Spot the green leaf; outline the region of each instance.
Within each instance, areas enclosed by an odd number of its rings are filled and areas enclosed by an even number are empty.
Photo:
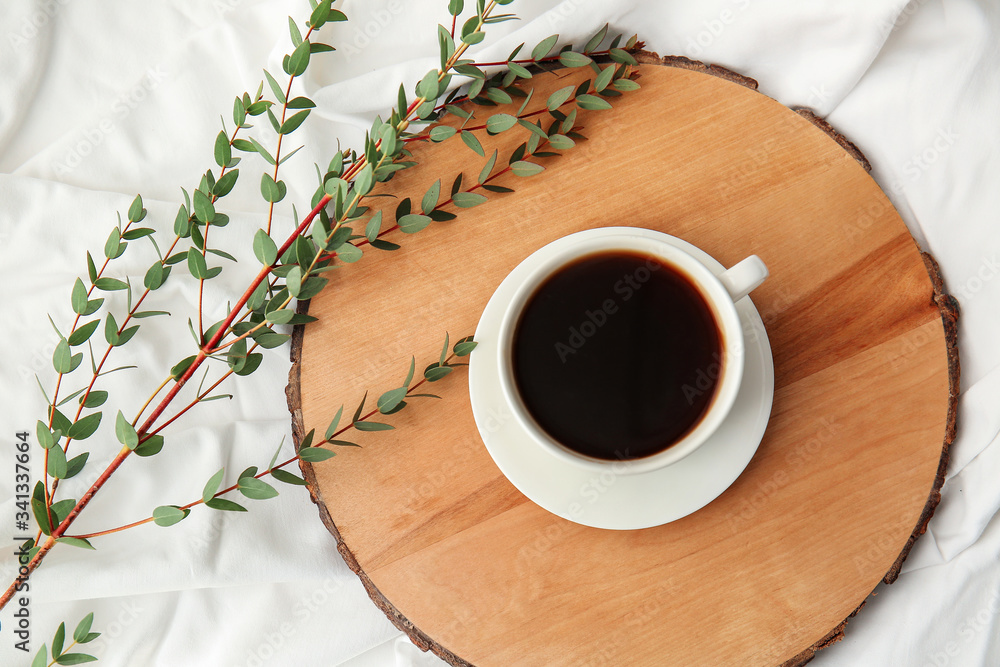
[[[88,298],[87,290],[82,280],[77,278],[74,284],[71,297],[72,307],[74,312],[81,315],[87,310]]]
[[[639,64],[631,54],[624,50],[619,48],[611,48],[609,54],[612,60],[619,63],[633,65]]]
[[[45,644],[43,643],[41,647],[32,662],[30,667],[45,667],[49,664],[48,657],[47,649]]]
[[[338,426],[342,416],[344,406],[342,405],[339,409],[334,417],[331,421],[325,433],[325,439],[329,440],[331,438],[335,435]]]
[[[575,90],[575,86],[569,85],[554,92],[548,97],[547,104],[547,109],[552,112],[565,103],[573,94]]]
[[[67,471],[63,479],[69,479],[76,476],[78,474],[83,470],[89,457],[89,453],[86,452],[71,459],[67,462]]]
[[[255,336],[255,342],[261,347],[265,349],[272,349],[281,346],[291,338],[290,335],[274,333],[265,333]]]
[[[593,62],[593,60],[587,56],[574,51],[564,51],[559,55],[559,60],[562,65],[566,67],[573,68],[586,66]]]
[[[471,131],[466,130],[461,132],[461,137],[464,143],[471,149],[482,157],[485,157],[485,152],[479,140]]]
[[[601,71],[601,73],[594,79],[594,89],[598,92],[603,91],[612,81],[616,68],[614,65],[609,65]]]
[[[208,276],[208,269],[204,257],[194,246],[188,249],[187,258],[187,263],[189,271],[193,277],[200,280],[205,280]]]
[[[610,103],[609,103],[603,98],[588,94],[578,95],[576,100],[580,108],[588,110],[604,110],[613,108]]]
[[[227,511],[244,512],[248,511],[246,508],[232,501],[221,498],[214,498],[205,502],[206,507],[221,511]]]
[[[169,275],[170,267],[165,267],[158,261],[153,263],[145,274],[143,281],[144,286],[152,291],[158,289],[163,283],[167,275]]]
[[[634,91],[639,89],[640,85],[636,82],[629,79],[618,79],[613,82],[613,87],[617,90],[624,92]]]
[[[299,458],[304,461],[312,463],[321,462],[334,457],[336,453],[330,450],[317,447],[312,447],[299,450]]]
[[[52,529],[45,506],[44,500],[34,497],[31,500],[32,511],[41,532],[46,535],[51,535]],[[37,485],[41,485],[40,481]],[[37,486],[36,493],[37,495]]]
[[[404,388],[408,388],[413,378],[414,373],[415,369],[415,357],[411,357],[411,363],[406,377],[403,384]]]
[[[328,440],[326,444],[337,446],[344,446],[355,447],[360,448],[361,446],[355,443],[339,440]]]
[[[70,346],[76,346],[80,345],[88,340],[94,332],[100,323],[99,318],[86,323],[78,328],[72,333],[70,335],[67,341]]]
[[[373,215],[366,225],[365,232],[366,238],[371,242],[376,240],[381,230],[382,216],[382,211],[378,211],[375,215]]]
[[[440,88],[440,83],[438,79],[440,73],[435,69],[429,70],[417,85],[415,90],[417,95],[428,100],[433,100],[438,97]]]
[[[77,501],[73,499],[66,499],[61,501],[55,502],[50,506],[51,514],[57,526],[63,522],[75,507],[77,503]]]
[[[187,209],[183,205],[180,206],[174,222],[174,232],[179,236],[183,238],[190,236],[191,224]]]
[[[424,229],[432,222],[431,218],[425,215],[415,214],[409,214],[402,217],[398,220],[399,229],[404,233],[410,234],[418,232]]]
[[[367,194],[371,189],[374,183],[374,166],[368,163],[358,174],[355,178],[354,183],[355,192],[363,196]]]
[[[485,183],[491,174],[496,162],[498,155],[498,151],[495,151],[484,166],[479,175],[478,182],[481,184]]]
[[[225,468],[220,468],[208,481],[203,489],[202,500],[206,503],[213,498],[220,488],[224,476]]]
[[[104,277],[96,280],[94,284],[96,288],[105,291],[111,291],[124,290],[128,289],[128,284],[122,281],[116,279]]]
[[[597,48],[605,38],[607,34],[609,26],[606,23],[586,44],[584,48],[584,53],[589,53]]]
[[[271,74],[266,70],[263,71],[268,84],[275,97],[276,101],[280,104],[286,104],[286,98],[284,92],[281,87]]]
[[[439,365],[444,365],[449,346],[450,338],[448,333],[446,331],[446,337],[439,358]]]
[[[49,449],[53,447],[55,443],[55,439],[52,432],[46,423],[40,420],[36,421],[36,438],[40,446],[44,449]]]
[[[428,366],[423,373],[425,379],[430,382],[438,381],[452,372],[454,368],[447,366],[445,366],[439,363],[435,363]]]
[[[308,66],[310,58],[310,47],[308,42],[304,42],[297,46],[291,55],[288,64],[288,74],[292,76],[299,76],[305,72]]]
[[[449,126],[439,125],[432,128],[429,133],[430,139],[434,142],[442,142],[454,136],[458,131],[454,128]]]
[[[544,167],[534,163],[523,161],[516,161],[511,165],[513,173],[518,176],[525,177],[532,176],[544,171]]]
[[[507,63],[507,66],[511,72],[513,72],[519,77],[524,79],[528,79],[533,77],[531,72],[521,65],[511,61]]]
[[[336,250],[337,258],[346,263],[353,263],[361,259],[363,255],[362,250],[350,243],[345,243]]]
[[[53,354],[53,365],[56,372],[63,374],[71,372],[74,368],[72,360],[73,356],[70,349],[70,344],[64,339],[59,341]]]
[[[170,374],[175,380],[179,380],[186,372],[195,360],[197,356],[193,355],[184,359],[171,368]]]
[[[262,229],[258,229],[253,240],[253,250],[255,255],[260,262],[267,266],[273,265],[277,258],[277,246],[271,237]]]
[[[81,620],[74,631],[73,636],[74,640],[78,643],[86,643],[85,640],[91,631],[94,614],[90,613]]]
[[[391,430],[395,428],[394,426],[387,424],[375,422],[361,421],[354,423],[354,427],[358,430],[371,432],[378,431]]]
[[[257,370],[262,362],[263,358],[263,355],[258,353],[253,353],[248,355],[246,360],[241,369],[234,370],[234,372],[237,376],[246,376],[251,374]]]
[[[386,414],[392,412],[405,399],[408,387],[404,386],[387,392],[380,396],[377,402],[378,409],[381,413]]]
[[[401,246],[397,244],[380,239],[377,239],[371,242],[371,246],[374,248],[385,251],[391,251],[398,250]]]
[[[305,120],[311,113],[309,109],[298,112],[283,122],[280,128],[279,133],[283,135],[289,134],[295,131]]]
[[[508,130],[517,124],[517,118],[511,114],[499,113],[491,116],[487,121],[487,131],[491,134],[496,134]]]
[[[213,188],[213,194],[217,197],[224,197],[230,193],[238,180],[239,173],[239,169],[232,169],[220,177]]]
[[[122,331],[114,345],[116,347],[124,345],[136,334],[139,329],[139,325],[135,325],[126,329]]]
[[[478,344],[471,336],[469,336],[457,342],[454,348],[454,352],[456,356],[463,357],[468,355],[475,349]]]
[[[65,536],[56,539],[57,542],[84,549],[95,550],[91,543],[87,539]],[[65,663],[57,660],[57,664],[79,664],[77,663]],[[73,655],[72,653],[67,655]]]
[[[310,16],[309,23],[316,31],[323,26],[328,20],[330,16],[332,0],[320,0],[313,10]]]
[[[92,284],[98,280],[98,272],[95,265],[94,261],[89,251],[87,251],[88,276]]]
[[[307,482],[303,479],[282,469],[275,469],[270,472],[273,478],[284,483],[294,485],[306,486]]]
[[[48,460],[47,471],[49,475],[55,478],[60,479],[64,478],[67,473],[67,460],[64,450],[60,447],[56,446],[48,449]]]
[[[108,392],[103,390],[92,390],[83,402],[83,408],[94,408],[104,404],[108,397]]]
[[[569,149],[575,146],[573,139],[561,134],[554,134],[549,137],[550,143],[553,148],[561,150]]]
[[[121,411],[117,414],[115,430],[117,440],[131,450],[135,449],[138,443],[138,436],[134,428]]]
[[[131,204],[128,213],[128,219],[132,222],[138,222],[145,218],[146,215],[146,211],[143,207],[143,203],[141,195],[137,195]]]
[[[261,182],[261,192],[264,199],[269,202],[274,203],[281,201],[287,193],[287,187],[283,181],[275,181],[270,174],[263,172]]]
[[[150,457],[159,453],[162,449],[164,445],[164,436],[158,435],[147,435],[144,440],[140,442],[134,449],[135,454],[141,457]]]
[[[194,191],[193,199],[195,214],[199,221],[207,224],[211,223],[215,216],[215,209],[209,197],[199,189]]]
[[[540,60],[548,55],[557,42],[560,35],[556,34],[548,37],[543,40],[535,46],[531,53],[532,60]]]
[[[52,644],[52,653],[55,658],[62,654],[63,650],[65,635],[65,623],[60,623],[54,636]]]
[[[175,524],[185,519],[190,514],[190,509],[183,509],[174,505],[156,507],[152,514],[155,524],[162,527],[167,527]]]
[[[238,481],[238,489],[242,494],[248,498],[258,500],[264,500],[273,498],[279,495],[276,489],[262,480],[251,477],[244,477]]]
[[[134,240],[155,234],[155,230],[151,228],[134,228],[136,229],[131,229],[125,232],[121,237],[125,240]]]
[[[290,109],[308,109],[315,108],[316,104],[309,98],[300,96],[293,99],[288,102],[287,107]]]
[[[449,0],[449,13],[454,16],[458,16],[463,12],[464,8],[464,0]]]
[[[436,207],[440,195],[441,185],[441,181],[439,178],[427,191],[422,199],[421,205],[421,209],[425,215],[429,215]]]
[[[460,208],[471,208],[487,202],[488,198],[481,194],[468,192],[458,192],[453,197],[453,203]]]
[[[504,90],[500,88],[489,88],[486,92],[487,98],[498,104],[511,104],[513,100],[510,95]]]
[[[90,315],[98,311],[105,300],[102,298],[95,299],[88,300],[86,311],[82,315],[86,316]]]
[[[297,265],[292,267],[285,277],[287,287],[291,296],[298,298],[300,290],[302,286],[302,268]]]
[[[56,660],[56,664],[64,666],[81,664],[98,661],[98,659],[92,655],[80,653],[65,653]]]
[[[53,429],[58,431],[62,434],[68,433],[72,425],[68,418],[63,415],[59,410],[50,407],[48,412]]]
[[[291,320],[294,315],[294,311],[286,308],[269,312],[266,316],[267,321],[274,324],[286,324]]]
[[[224,131],[220,131],[216,138],[214,153],[215,160],[218,165],[223,168],[227,167],[232,158],[232,152],[228,137]]]

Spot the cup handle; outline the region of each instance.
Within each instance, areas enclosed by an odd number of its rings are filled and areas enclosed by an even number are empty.
[[[734,302],[738,301],[759,286],[770,275],[767,267],[757,255],[750,255],[718,276],[723,285],[729,293]]]

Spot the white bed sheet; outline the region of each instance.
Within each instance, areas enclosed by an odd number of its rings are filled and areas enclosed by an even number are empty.
[[[1000,279],[1000,6],[993,0],[855,0],[815,3],[769,0],[645,1],[633,0],[521,0],[512,7],[524,20],[497,26],[481,57],[501,60],[519,41],[533,43],[554,32],[577,42],[606,22],[625,32],[639,32],[652,50],[715,62],[758,79],[761,91],[788,105],[810,106],[861,147],[918,241],[935,255],[963,310],[960,332],[963,378],[960,425],[941,505],[895,585],[882,588],[848,627],[846,639],[816,658],[818,667],[1000,665],[1000,524],[993,519],[1000,505]],[[18,430],[31,430],[43,407],[33,374],[51,384],[50,355],[56,340],[45,314],[66,327],[71,280],[85,272],[84,250],[99,253],[109,229],[137,192],[143,194],[153,225],[169,227],[184,184],[189,190],[212,161],[212,140],[236,93],[257,85],[263,65],[277,72],[288,45],[286,14],[302,16],[307,4],[274,0],[4,0],[0,5],[0,305],[5,343],[0,350],[0,438],[7,443]],[[305,493],[284,486],[281,500],[257,504],[247,516],[195,512],[183,525],[167,530],[149,526],[101,540],[97,553],[56,551],[31,582],[33,646],[49,640],[57,624],[95,611],[103,637],[91,646],[105,665],[344,665],[370,667],[442,664],[414,647],[379,613],[341,560]],[[399,81],[412,85],[436,60],[435,24],[448,19],[444,0],[346,0],[340,5],[352,20],[324,31],[341,52],[321,59],[298,86],[321,105],[297,138],[309,145],[285,170],[290,202],[307,202],[314,182],[312,162],[326,163],[338,140],[356,147],[372,117],[392,104]],[[265,462],[290,427],[283,396],[288,351],[280,348],[232,400],[194,411],[170,437],[164,455],[127,464],[155,476],[155,486],[137,475],[117,475],[78,523],[86,531],[140,518],[153,506],[196,498],[211,471]],[[222,233],[232,237],[263,224],[255,178],[246,176],[225,204],[233,221]],[[188,336],[182,316],[138,347],[153,367],[184,357]],[[211,283],[206,298],[216,319],[224,313],[225,293],[237,289],[255,261],[245,248],[239,265]],[[0,544],[12,543],[13,457],[5,444],[0,467]],[[120,397],[138,396],[159,382],[157,374],[145,369],[109,376],[109,388]],[[28,664],[28,658],[13,649],[10,607],[0,615],[0,665]],[[162,290],[170,311],[192,313],[196,295],[181,280]],[[89,472],[61,487],[80,494],[99,464],[114,455],[96,444]],[[153,255],[127,252],[116,271],[139,278]],[[15,564],[5,547],[0,572],[9,581]],[[291,226],[289,207],[280,206],[277,225]]]

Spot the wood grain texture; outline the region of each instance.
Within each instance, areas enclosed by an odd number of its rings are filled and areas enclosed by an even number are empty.
[[[769,332],[775,361],[776,391],[772,418],[758,453],[740,479],[716,501],[685,519],[647,530],[618,532],[582,527],[544,512],[510,485],[489,458],[473,422],[464,373],[454,373],[433,388],[444,400],[427,399],[389,418],[398,430],[356,438],[364,447],[304,469],[322,518],[377,605],[418,644],[457,665],[800,665],[841,636],[845,623],[882,579],[890,584],[937,503],[954,426],[958,384],[956,303],[947,296],[934,260],[920,253],[894,209],[866,172],[867,163],[855,146],[823,124],[755,92],[753,80],[687,60],[644,55],[642,90],[619,99],[613,112],[583,112],[579,119],[589,140],[546,164],[548,171],[532,179],[499,181],[517,190],[413,236],[399,235],[404,248],[391,254],[368,249],[364,260],[334,273],[329,287],[306,307],[321,320],[295,333],[289,400],[296,437],[325,424],[343,402],[351,409],[366,389],[374,395],[398,385],[413,353],[423,365],[436,358],[445,329],[455,338],[472,333],[488,298],[506,274],[527,255],[551,240],[585,228],[625,224],[658,229],[688,239],[728,265],[754,252],[767,262],[772,276],[753,296]],[[437,177],[447,186],[460,170],[473,180],[483,163],[456,140],[413,149],[421,166],[398,174],[388,190],[417,200]],[[482,142],[504,158],[523,137],[515,130]],[[536,75],[536,83],[553,90],[578,80],[579,72]]]

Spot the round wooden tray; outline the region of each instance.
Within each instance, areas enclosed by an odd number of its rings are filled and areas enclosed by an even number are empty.
[[[547,513],[521,495],[494,466],[473,424],[464,371],[433,385],[443,400],[426,399],[389,418],[398,430],[360,436],[363,449],[342,450],[330,462],[304,468],[322,518],[377,605],[418,645],[457,665],[799,665],[842,636],[844,626],[880,581],[891,583],[938,502],[954,421],[958,382],[955,301],[945,294],[935,263],[920,251],[853,145],[809,113],[792,111],[756,91],[756,82],[719,68],[645,55],[640,90],[618,99],[615,111],[580,113],[589,140],[545,163],[548,170],[535,178],[498,181],[517,190],[413,236],[398,235],[403,248],[393,253],[368,250],[362,262],[332,273],[331,285],[307,307],[321,320],[295,335],[289,398],[296,438],[312,427],[321,432],[341,403],[349,414],[366,389],[373,397],[400,384],[412,353],[420,368],[436,358],[446,329],[453,339],[471,334],[492,291],[518,262],[549,241],[583,228],[624,224],[662,230],[698,245],[728,266],[754,252],[767,262],[772,277],[752,295],[767,327],[775,359],[776,393],[768,432],[747,471],[718,500],[684,519],[653,529],[617,532],[579,526]],[[484,163],[456,140],[414,147],[419,166],[393,178],[390,192],[416,200],[439,177],[447,187],[461,170],[471,184]],[[494,137],[479,133],[488,153],[499,147],[501,164],[523,137],[516,130]],[[579,69],[535,76],[535,84],[552,91],[581,79]],[[533,106],[547,99],[546,90],[536,90]]]

